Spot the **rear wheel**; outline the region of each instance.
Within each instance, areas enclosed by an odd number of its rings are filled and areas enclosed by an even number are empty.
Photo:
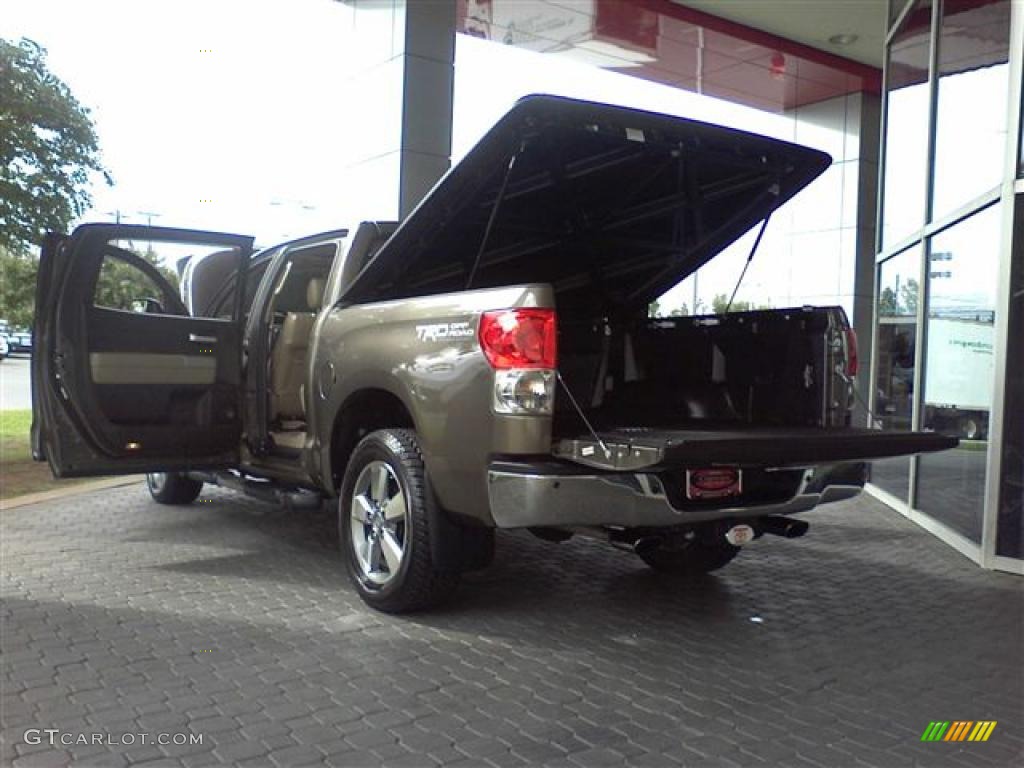
[[[147,486],[153,499],[159,503],[169,505],[183,505],[191,503],[198,497],[203,485],[201,481],[194,480],[181,473],[148,473],[146,477]]]
[[[348,571],[362,599],[373,608],[390,613],[401,613],[427,608],[440,603],[451,594],[458,582],[456,571],[438,569],[432,561],[430,520],[437,512],[415,433],[405,429],[384,429],[368,434],[354,450],[345,472],[339,496],[339,525],[342,550]]]
[[[695,576],[717,570],[729,564],[741,549],[726,542],[710,542],[695,537],[676,547],[651,546],[638,548],[637,553],[644,562],[655,571],[688,577]]]

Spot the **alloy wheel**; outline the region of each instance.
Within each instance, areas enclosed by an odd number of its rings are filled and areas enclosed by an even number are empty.
[[[407,503],[400,483],[392,467],[384,461],[375,460],[368,463],[361,471],[353,487],[350,509],[351,541],[356,561],[364,578],[378,586],[384,586],[398,574],[405,555],[408,537],[408,514]]]
[[[146,477],[150,492],[154,495],[160,494],[166,485],[167,481],[167,473],[148,473]]]

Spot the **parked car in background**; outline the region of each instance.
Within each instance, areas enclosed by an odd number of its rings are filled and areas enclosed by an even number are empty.
[[[4,334],[0,334],[0,360],[1,360],[7,357],[9,353],[9,347],[8,343],[7,338]]]
[[[33,342],[31,330],[14,330],[9,333],[8,338],[9,353],[31,354],[33,349]]]

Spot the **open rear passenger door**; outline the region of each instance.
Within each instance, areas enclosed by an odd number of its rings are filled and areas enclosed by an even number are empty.
[[[240,303],[253,239],[247,236],[143,226],[90,224],[79,227],[71,236],[48,235],[42,251],[36,293],[35,335],[37,343],[32,363],[33,418],[32,431],[33,456],[48,461],[56,477],[229,467],[237,465],[242,428],[242,336]],[[174,272],[161,266],[177,260],[226,252],[238,254],[231,277],[239,287],[232,318],[191,317],[175,285]]]

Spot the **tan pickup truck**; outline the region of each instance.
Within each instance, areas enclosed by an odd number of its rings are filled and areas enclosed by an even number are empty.
[[[208,232],[95,224],[47,239],[40,266],[33,371],[35,455],[61,476],[146,472],[157,502],[190,503],[206,482],[336,505],[342,558],[360,595],[373,607],[398,613],[435,604],[451,592],[461,572],[490,563],[496,528],[525,528],[554,543],[580,533],[628,547],[653,568],[682,576],[720,568],[761,534],[801,536],[808,525],[792,515],[859,493],[872,458],[946,449],[957,440],[932,433],[889,432],[850,426],[857,343],[842,309],[807,307],[665,319],[647,318],[648,304],[757,225],[827,168],[830,159],[820,151],[674,116],[538,95],[521,100],[401,223],[372,222],[252,252],[252,238]],[[145,241],[182,255],[181,284],[176,287],[142,250]],[[123,270],[136,270],[153,286],[147,295],[123,297]]]

